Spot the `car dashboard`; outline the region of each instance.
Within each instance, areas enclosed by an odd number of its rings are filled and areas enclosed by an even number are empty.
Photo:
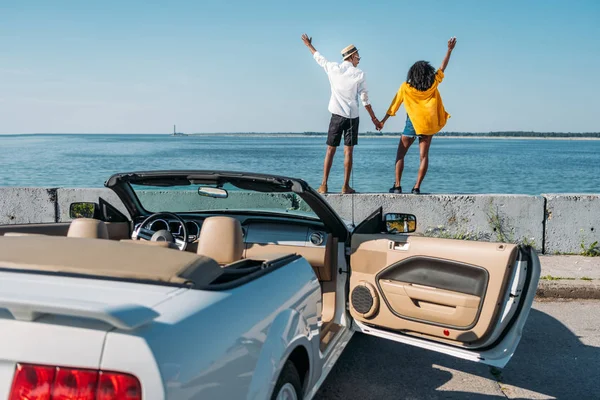
[[[299,254],[308,260],[320,280],[331,280],[331,264],[336,262],[337,252],[326,250],[335,248],[334,238],[327,233],[321,221],[275,216],[262,216],[239,214],[225,214],[237,219],[241,222],[244,246],[244,258],[260,257],[270,253],[286,253]],[[198,241],[201,235],[203,220],[213,215],[181,213],[177,214],[184,222],[188,231],[188,243],[186,251],[196,252],[198,247]],[[174,219],[158,219],[143,227],[155,231],[166,229],[177,239],[183,239],[181,223]],[[135,226],[134,232],[139,228],[142,221],[138,221]],[[134,234],[131,239],[136,239]]]
[[[320,247],[325,245],[328,235],[325,231],[323,225],[317,221],[307,221],[289,218],[267,217],[261,217],[227,214],[241,221],[244,243],[249,244],[269,244],[307,247]],[[184,222],[188,232],[188,243],[194,243],[199,239],[203,220],[209,216],[201,215],[180,214],[180,216]],[[174,236],[181,239],[183,235],[181,223],[177,220],[157,219],[143,227],[152,231],[167,230]],[[139,221],[134,228],[134,232],[140,227],[141,223]],[[131,239],[135,239],[134,234]]]

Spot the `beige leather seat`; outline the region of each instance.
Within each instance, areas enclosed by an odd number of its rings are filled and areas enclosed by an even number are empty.
[[[106,226],[104,222],[96,219],[86,218],[77,218],[72,221],[70,225],[68,230],[67,237],[92,238],[105,239],[109,239],[108,231]]]
[[[244,246],[242,227],[239,221],[235,218],[222,216],[216,216],[205,219],[200,232],[197,251],[197,254],[211,258],[215,260],[221,265],[229,264],[241,260],[243,256]]]

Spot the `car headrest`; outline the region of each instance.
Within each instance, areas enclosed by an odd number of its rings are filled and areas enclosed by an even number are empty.
[[[206,218],[203,222],[199,237],[198,243],[197,254],[209,257],[215,260],[221,265],[232,263],[241,259],[243,255],[244,248],[242,227],[240,222],[236,218],[221,216]]]
[[[75,218],[71,223],[66,237],[94,238],[105,239],[109,239],[107,227],[104,222],[96,219],[86,218]]]

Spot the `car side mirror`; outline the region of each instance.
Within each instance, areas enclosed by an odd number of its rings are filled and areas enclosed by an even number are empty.
[[[92,202],[75,202],[70,204],[69,214],[71,219],[82,218],[95,218],[99,209],[99,204]]]
[[[416,231],[417,221],[416,216],[411,214],[397,213],[386,213],[384,217],[385,226],[387,233],[395,234],[402,233],[410,233]]]

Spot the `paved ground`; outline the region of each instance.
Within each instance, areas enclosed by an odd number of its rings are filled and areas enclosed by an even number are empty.
[[[486,366],[360,334],[355,335],[315,398],[320,400],[329,399],[571,399],[600,399],[600,300],[566,300],[536,302],[530,314],[523,337],[515,355],[504,370],[495,370]]]
[[[552,256],[542,255],[540,257],[542,270],[541,273],[542,278],[539,283],[537,293],[538,297],[551,298],[592,299],[600,299],[600,257],[568,256],[558,255]]]
[[[575,279],[588,278],[594,280],[600,280],[600,257],[569,256],[555,255],[551,256],[545,255],[541,255],[540,258],[542,269],[541,276],[546,276],[550,275],[554,278],[566,278]]]

